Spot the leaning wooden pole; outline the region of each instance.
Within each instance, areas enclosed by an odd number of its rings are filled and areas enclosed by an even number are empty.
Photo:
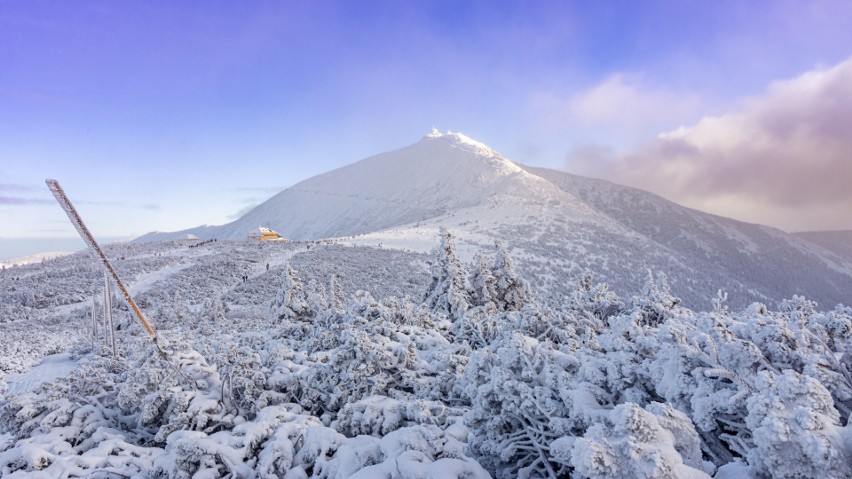
[[[133,310],[139,321],[148,333],[155,346],[162,352],[157,343],[158,339],[157,334],[145,317],[132,298],[124,284],[100,247],[82,220],[74,207],[57,181],[53,179],[47,179],[46,183],[53,195],[59,203],[82,238],[87,245],[100,260],[107,273],[113,280],[120,290],[129,307]]]

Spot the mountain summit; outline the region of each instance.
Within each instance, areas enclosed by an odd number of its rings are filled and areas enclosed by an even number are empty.
[[[306,180],[275,195],[233,222],[222,226],[202,227],[176,233],[151,233],[138,240],[170,239],[190,232],[202,238],[243,239],[259,225],[267,226],[294,241],[358,236],[355,242],[426,251],[436,243],[438,227],[446,226],[458,237],[461,249],[469,256],[499,239],[510,243],[520,264],[543,289],[557,294],[570,277],[586,269],[603,275],[620,290],[637,291],[647,280],[649,270],[667,272],[672,288],[688,305],[704,307],[720,288],[728,290],[731,304],[741,306],[753,301],[773,302],[801,293],[822,303],[852,302],[852,258],[822,246],[804,236],[794,236],[769,227],[745,223],[686,208],[644,191],[549,169],[531,167],[511,161],[489,147],[462,134],[434,130],[413,145],[374,156]]]
[[[525,170],[487,146],[459,133],[440,133],[434,131],[411,146],[373,156],[352,164],[305,180],[279,193],[235,221],[209,233],[221,238],[242,239],[259,224],[267,226],[294,240],[302,240],[356,235],[421,221],[489,202],[513,200],[527,203],[554,200],[575,204],[582,209],[581,203],[547,181]]]

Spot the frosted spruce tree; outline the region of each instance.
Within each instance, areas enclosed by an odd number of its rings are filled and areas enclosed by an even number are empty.
[[[521,311],[530,301],[530,293],[528,283],[515,271],[514,263],[509,255],[505,244],[497,239],[495,243],[496,254],[491,267],[491,275],[494,279],[490,299],[495,305],[498,311]]]
[[[341,313],[344,311],[343,300],[343,294],[338,277],[335,274],[330,277],[328,292],[328,304],[331,310],[337,313]]]
[[[470,285],[470,303],[473,308],[478,307],[487,313],[493,313],[498,310],[493,300],[493,295],[496,288],[496,279],[492,272],[493,261],[489,258],[485,256],[477,254],[471,266],[468,281]]]
[[[440,243],[434,252],[431,268],[431,281],[425,293],[423,302],[432,312],[445,314],[455,320],[460,318],[470,306],[469,299],[465,286],[465,279],[462,267],[455,251],[455,246],[453,237],[447,229],[442,227],[440,231],[441,239]]]
[[[292,266],[288,264],[286,270],[283,283],[277,295],[271,302],[271,309],[275,318],[280,319],[293,319],[307,315],[310,309],[308,303],[307,296],[304,289],[302,280]]]

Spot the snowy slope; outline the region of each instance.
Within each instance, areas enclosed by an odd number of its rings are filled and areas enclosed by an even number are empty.
[[[356,163],[304,181],[278,194],[234,222],[223,227],[218,233],[222,238],[239,239],[260,224],[271,227],[286,237],[297,240],[344,236],[369,232],[431,218],[500,199],[506,202],[541,205],[550,201],[558,201],[574,208],[577,216],[588,215],[584,205],[555,188],[549,183],[527,172],[489,148],[462,135],[432,133],[414,145],[368,158]]]
[[[544,178],[638,233],[689,259],[698,270],[707,272],[723,271],[725,276],[766,292],[773,298],[782,298],[803,293],[827,307],[840,302],[848,304],[852,299],[852,255],[844,256],[826,246],[833,244],[826,238],[825,246],[806,234],[792,235],[770,227],[742,222],[705,213],[681,206],[648,192],[618,185],[602,180],[592,179],[553,170],[523,166],[526,170]],[[834,238],[835,245],[843,245],[843,235],[819,237]]]
[[[794,236],[807,240],[807,241],[821,246],[851,263],[852,263],[852,230],[844,231],[822,231],[794,233]]]
[[[19,258],[15,258],[3,261],[0,261],[0,267],[9,267],[28,264],[35,263],[59,257],[71,254],[73,252],[46,252]]]
[[[520,265],[545,289],[557,294],[561,285],[585,268],[605,276],[617,288],[635,293],[645,281],[648,269],[667,272],[676,292],[692,307],[702,306],[721,287],[731,293],[731,303],[740,306],[755,301],[772,302],[802,293],[826,306],[852,302],[852,261],[806,239],[763,226],[747,224],[681,207],[647,192],[552,170],[534,168],[514,163],[492,149],[461,134],[433,132],[411,146],[377,155],[304,181],[276,195],[232,223],[221,226],[206,226],[171,234],[151,233],[139,241],[173,238],[191,233],[203,238],[241,239],[263,224],[294,240],[347,237],[350,242],[426,252],[434,246],[440,226],[448,226],[459,239],[462,255],[468,259],[500,238],[514,249]]]

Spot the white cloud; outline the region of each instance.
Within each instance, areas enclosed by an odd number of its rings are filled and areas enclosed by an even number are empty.
[[[618,182],[654,191],[675,201],[710,212],[745,220],[770,224],[789,230],[816,229],[852,229],[852,58],[832,68],[809,71],[794,79],[772,83],[763,95],[745,100],[738,111],[727,115],[705,117],[689,128],[681,128],[661,135],[655,140],[637,149],[617,155],[599,171],[600,175]],[[574,154],[573,161],[584,161],[582,154]]]
[[[534,96],[531,102],[531,110],[538,123],[546,129],[560,131],[587,141],[600,141],[605,139],[609,143],[627,145],[654,134],[662,129],[668,129],[694,118],[701,106],[698,96],[691,92],[675,91],[649,87],[640,74],[614,73],[592,87],[566,97],[551,93],[540,93]]]

